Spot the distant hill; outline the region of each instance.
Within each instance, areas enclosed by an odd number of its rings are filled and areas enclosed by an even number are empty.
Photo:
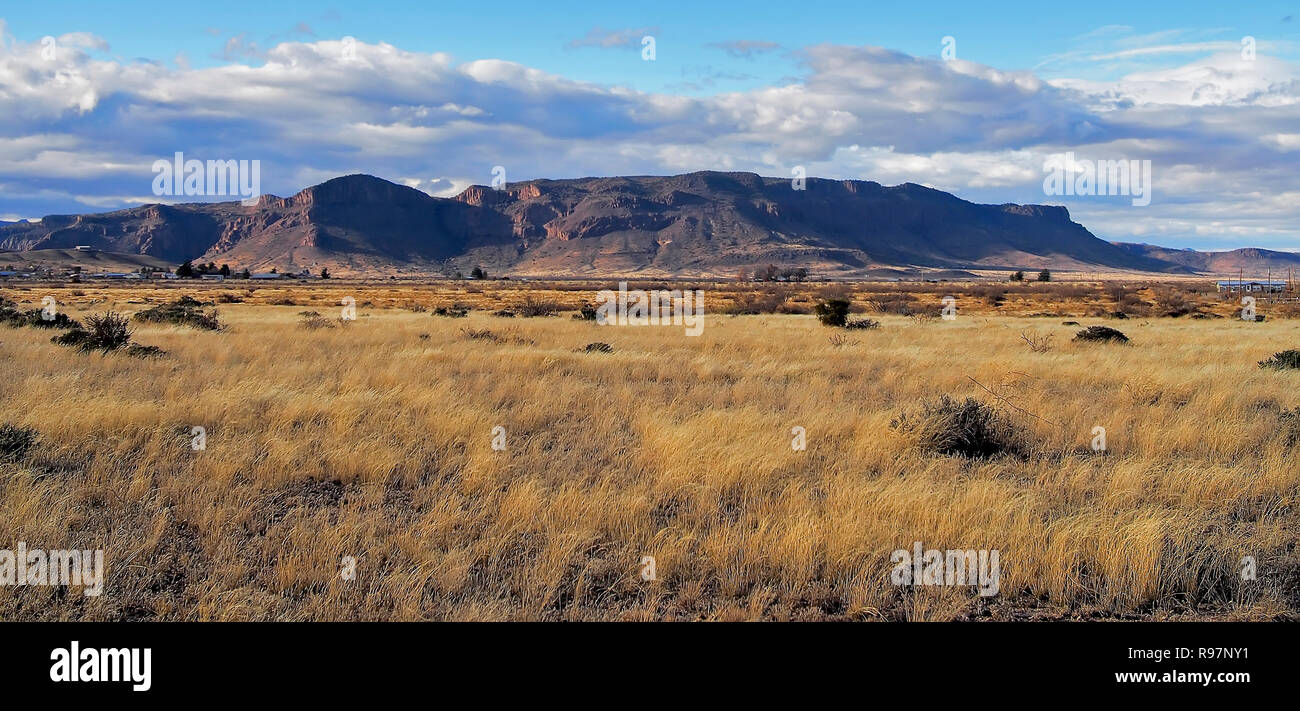
[[[132,272],[144,267],[151,267],[172,270],[176,265],[168,261],[147,255],[114,253],[96,250],[88,252],[78,251],[74,249],[43,249],[27,251],[0,251],[0,270],[23,270],[46,267],[56,270],[61,270],[78,265],[86,272]]]
[[[1288,269],[1300,271],[1300,254],[1257,248],[1243,248],[1227,251],[1210,252],[1164,248],[1152,245],[1115,242],[1116,246],[1136,255],[1181,265],[1199,272],[1218,274],[1236,274],[1239,270],[1249,272],[1249,276],[1258,276],[1271,269],[1276,273],[1285,273]]]
[[[353,175],[332,179],[286,198],[265,195],[253,207],[234,202],[144,206],[101,214],[47,216],[41,222],[0,224],[0,250],[45,250],[90,245],[108,252],[145,255],[173,265],[187,259],[229,264],[234,268],[295,270],[328,268],[338,275],[413,272],[467,272],[480,265],[493,274],[568,276],[729,276],[769,264],[805,268],[822,277],[920,276],[972,269],[1063,269],[1189,273],[1200,270],[1194,258],[1174,250],[1111,243],[1095,237],[1062,207],[1038,205],[983,205],[915,184],[884,186],[876,182],[808,179],[804,190],[795,190],[790,180],[745,173],[698,172],[681,175],[539,180],[512,183],[500,190],[474,185],[453,198],[439,198],[371,176]]]

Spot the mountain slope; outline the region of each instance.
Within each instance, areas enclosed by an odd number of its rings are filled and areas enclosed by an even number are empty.
[[[170,270],[175,264],[167,260],[140,254],[128,254],[100,251],[87,252],[68,249],[49,249],[47,250],[15,251],[0,251],[0,270],[11,269],[21,271],[43,268],[60,271],[74,267],[79,267],[88,272],[133,272],[145,267]]]
[[[973,204],[937,190],[911,184],[889,187],[867,181],[807,180],[806,190],[794,190],[789,180],[760,177],[754,174],[702,172],[670,177],[639,177],[527,181],[498,191],[475,185],[456,198],[471,205],[489,207],[509,216],[516,243],[514,253],[488,249],[472,250],[451,262],[461,267],[479,263],[519,273],[570,273],[721,274],[769,263],[811,267],[819,273],[851,275],[870,268],[897,267],[952,268],[1105,267],[1155,271],[1186,271],[1176,266],[1126,252],[1093,236],[1059,207]]]
[[[1187,249],[1173,249],[1144,244],[1124,243],[1116,242],[1116,246],[1133,254],[1184,266],[1197,271],[1221,274],[1234,274],[1241,270],[1251,272],[1251,276],[1258,276],[1269,269],[1280,273],[1289,269],[1300,270],[1300,254],[1257,248],[1246,248],[1217,252],[1205,252]]]

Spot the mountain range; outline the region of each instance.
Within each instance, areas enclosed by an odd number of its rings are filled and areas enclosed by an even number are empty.
[[[872,181],[809,179],[800,191],[787,179],[708,171],[674,175],[524,181],[500,187],[472,186],[454,197],[440,198],[372,176],[352,175],[332,179],[286,198],[266,194],[250,207],[234,202],[147,205],[105,213],[48,216],[37,222],[0,223],[0,251],[61,250],[83,245],[110,252],[143,255],[173,263],[189,260],[230,264],[235,269],[294,271],[325,268],[338,275],[465,273],[479,265],[492,274],[551,276],[729,276],[770,265],[807,268],[814,277],[849,278],[961,273],[968,269],[1128,271],[1175,274],[1300,267],[1300,255],[1257,249],[1212,253],[1103,241],[1072,220],[1064,206],[977,204],[913,183],[887,187]]]

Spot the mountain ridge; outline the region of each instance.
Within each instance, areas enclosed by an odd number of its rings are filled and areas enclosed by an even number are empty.
[[[818,276],[864,279],[887,270],[1070,269],[1189,274],[1216,263],[1175,250],[1102,240],[1074,221],[1062,205],[977,204],[913,182],[888,187],[874,181],[807,178],[803,191],[794,189],[790,180],[735,172],[701,171],[672,176],[621,176],[520,181],[497,188],[473,184],[452,197],[441,198],[373,176],[356,174],[333,178],[286,197],[263,195],[250,207],[237,202],[153,204],[102,213],[49,216],[38,222],[0,224],[0,250],[69,249],[79,245],[177,262],[192,259],[254,269],[328,269],[335,274],[467,272],[479,265],[496,274],[552,276],[729,276],[769,264],[806,268]]]

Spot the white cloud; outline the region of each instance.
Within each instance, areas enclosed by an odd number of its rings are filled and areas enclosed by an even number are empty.
[[[93,59],[86,51],[103,45],[94,37],[77,37],[54,63],[41,58],[39,45],[14,42],[0,30],[0,183],[22,187],[5,193],[0,208],[17,215],[118,207],[150,198],[151,162],[179,151],[198,159],[261,159],[263,190],[282,196],[336,175],[366,171],[443,197],[491,180],[491,166],[505,165],[510,182],[537,177],[670,173],[704,169],[748,170],[786,178],[795,164],[818,176],[922,183],[980,201],[1062,202],[1041,192],[1043,157],[1071,150],[1085,159],[1152,159],[1156,189],[1152,207],[1136,210],[1126,201],[1076,200],[1067,202],[1076,218],[1105,237],[1202,235],[1218,230],[1227,239],[1243,235],[1282,241],[1300,220],[1300,201],[1269,198],[1300,193],[1293,152],[1300,147],[1300,74],[1294,64],[1263,53],[1252,63],[1226,51],[1171,69],[1136,71],[1112,81],[1041,77],[958,60],[944,63],[874,47],[814,46],[800,51],[803,76],[777,85],[701,98],[590,85],[502,59],[456,62],[448,55],[407,52],[391,45],[333,40],[281,43],[266,50],[264,61],[199,69]]]

